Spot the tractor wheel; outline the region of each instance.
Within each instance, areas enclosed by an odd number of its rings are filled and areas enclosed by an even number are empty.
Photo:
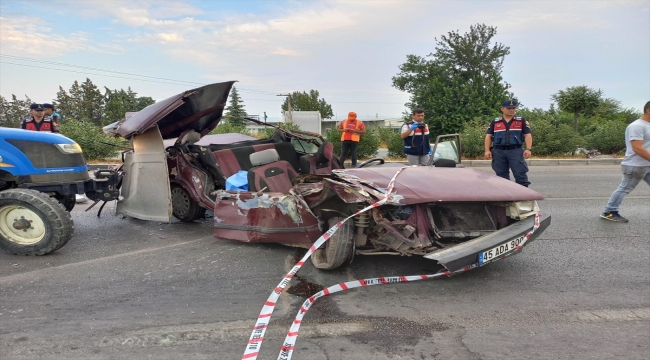
[[[350,254],[353,250],[354,242],[354,225],[351,220],[342,224],[340,228],[319,248],[312,254],[311,259],[315,267],[324,270],[332,270],[337,268],[347,261],[351,261]],[[344,218],[341,217],[333,217],[328,220],[328,228],[331,228]]]
[[[180,220],[186,222],[190,222],[204,217],[206,209],[200,206],[181,185],[173,184],[171,186],[172,209],[173,215]]]
[[[58,195],[57,193],[56,198],[65,208],[69,213],[75,207],[76,203],[76,196],[75,194],[69,195]]]
[[[0,247],[19,255],[44,255],[59,249],[69,241],[74,231],[74,225],[70,213],[66,211],[63,205],[46,194],[34,190],[22,189],[12,189],[0,192]]]

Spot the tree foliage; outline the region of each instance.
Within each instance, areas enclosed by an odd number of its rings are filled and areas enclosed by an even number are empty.
[[[573,113],[574,117],[574,129],[577,133],[579,129],[578,124],[578,118],[580,114],[586,114],[594,111],[601,103],[602,90],[594,90],[582,85],[583,86],[570,87],[565,90],[558,91],[558,93],[551,95],[551,99],[556,102],[560,110]]]
[[[110,137],[103,133],[102,128],[88,121],[82,121],[74,119],[69,119],[66,122],[61,124],[60,130],[61,134],[66,136],[77,142],[81,147],[86,160],[101,160],[114,157],[118,154],[122,147],[129,146],[125,140],[118,138]]]
[[[230,95],[230,104],[225,108],[226,114],[228,117],[228,122],[234,126],[245,127],[246,123],[245,116],[246,118],[247,114],[244,108],[243,101],[240,96],[235,86],[233,86]]]
[[[625,138],[625,131],[627,126],[625,123],[618,121],[607,121],[601,125],[591,134],[586,137],[587,145],[589,149],[596,149],[605,154],[614,154],[626,149]]]
[[[250,131],[244,125],[240,125],[234,124],[228,121],[222,121],[208,134],[219,134],[234,133],[238,133],[246,135],[251,135]]]
[[[405,105],[409,108],[421,108],[425,110],[425,119],[433,135],[457,132],[461,130],[464,123],[479,115],[494,116],[498,114],[499,105],[510,96],[507,91],[510,85],[504,82],[501,75],[504,57],[510,53],[509,47],[499,43],[492,44],[492,40],[496,33],[496,28],[482,24],[470,26],[470,32],[461,35],[458,31],[452,31],[436,40],[436,51],[424,57],[413,55],[407,55],[407,62],[399,66],[400,72],[392,78],[393,86],[402,91],[410,93],[410,101]]]
[[[76,80],[68,91],[64,90],[60,85],[57,93],[57,97],[54,101],[54,105],[58,112],[62,117],[62,123],[69,119],[75,119],[79,121],[86,121],[99,126],[102,124],[102,118],[105,100],[103,95],[96,85],[87,77],[86,81],[80,84]]]
[[[331,105],[326,102],[324,98],[319,98],[319,92],[313,89],[308,92],[295,92],[291,93],[292,111],[319,111],[322,119],[328,119],[334,116],[334,114]],[[281,106],[282,110],[288,111],[288,97]]]
[[[126,91],[123,89],[116,90],[111,90],[105,87],[104,99],[105,105],[103,116],[101,121],[103,126],[110,124],[116,121],[122,120],[127,112],[136,112],[141,110],[150,105],[154,104],[156,102],[150,97],[138,97],[136,92],[135,92],[129,87]]]
[[[25,100],[21,100],[12,94],[12,101],[7,101],[4,97],[0,96],[0,126],[16,128],[20,127],[21,121],[28,116],[30,107],[32,100],[27,96],[25,96]]]

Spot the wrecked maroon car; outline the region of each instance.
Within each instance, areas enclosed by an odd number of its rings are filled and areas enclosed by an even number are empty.
[[[311,258],[313,264],[319,269],[334,269],[352,261],[354,255],[419,255],[438,262],[451,271],[482,265],[516,253],[537,237],[550,225],[551,215],[541,213],[536,201],[544,198],[539,193],[488,173],[463,167],[461,160],[461,144],[459,135],[441,136],[436,141],[430,166],[406,167],[385,163],[383,159],[372,159],[352,169],[344,169],[333,153],[333,146],[318,134],[276,128],[274,135],[269,138],[217,144],[196,144],[219,123],[233,81],[209,85],[180,94],[152,105],[105,131],[131,140],[133,150],[125,153],[122,193],[116,212],[140,219],[170,221],[172,215],[185,222],[202,218],[208,209],[214,213],[214,235],[217,239],[250,242],[273,242],[308,248],[328,229],[343,219],[384,198],[391,179],[395,178],[393,191],[384,204],[357,215],[343,224]],[[237,174],[246,176],[248,190],[226,190],[228,179]],[[163,139],[174,139],[174,145],[164,148]]]

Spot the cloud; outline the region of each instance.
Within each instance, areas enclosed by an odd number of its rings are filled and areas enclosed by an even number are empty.
[[[139,27],[164,23],[161,19],[175,18],[186,16],[200,15],[205,12],[187,3],[171,0],[167,1],[161,0],[122,0],[100,1],[86,1],[81,7],[78,0],[62,1],[61,4],[67,8],[67,11],[76,13],[83,17],[90,18],[110,17],[117,23],[123,24],[129,26]]]
[[[120,46],[110,45],[91,45],[91,41],[86,33],[82,32],[77,32],[65,35],[55,34],[52,28],[47,25],[50,23],[42,19],[33,17],[27,18],[10,18],[0,17],[0,43],[2,43],[2,53],[6,55],[29,55],[35,57],[51,57],[74,51],[87,51],[99,53],[118,53],[123,50]]]

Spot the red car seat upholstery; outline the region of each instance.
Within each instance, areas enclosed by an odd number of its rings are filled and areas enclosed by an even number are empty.
[[[287,193],[293,186],[293,179],[299,175],[293,168],[289,162],[283,160],[279,160],[279,156],[277,150],[273,149],[269,149],[250,154],[250,160],[253,167],[248,172],[249,191],[272,192],[276,192]]]
[[[333,144],[330,142],[324,142],[319,148],[315,155],[310,154],[301,156],[300,163],[301,172],[307,174],[320,174],[324,175],[332,173],[332,169],[340,169],[341,167],[338,160],[334,155],[333,150]]]

